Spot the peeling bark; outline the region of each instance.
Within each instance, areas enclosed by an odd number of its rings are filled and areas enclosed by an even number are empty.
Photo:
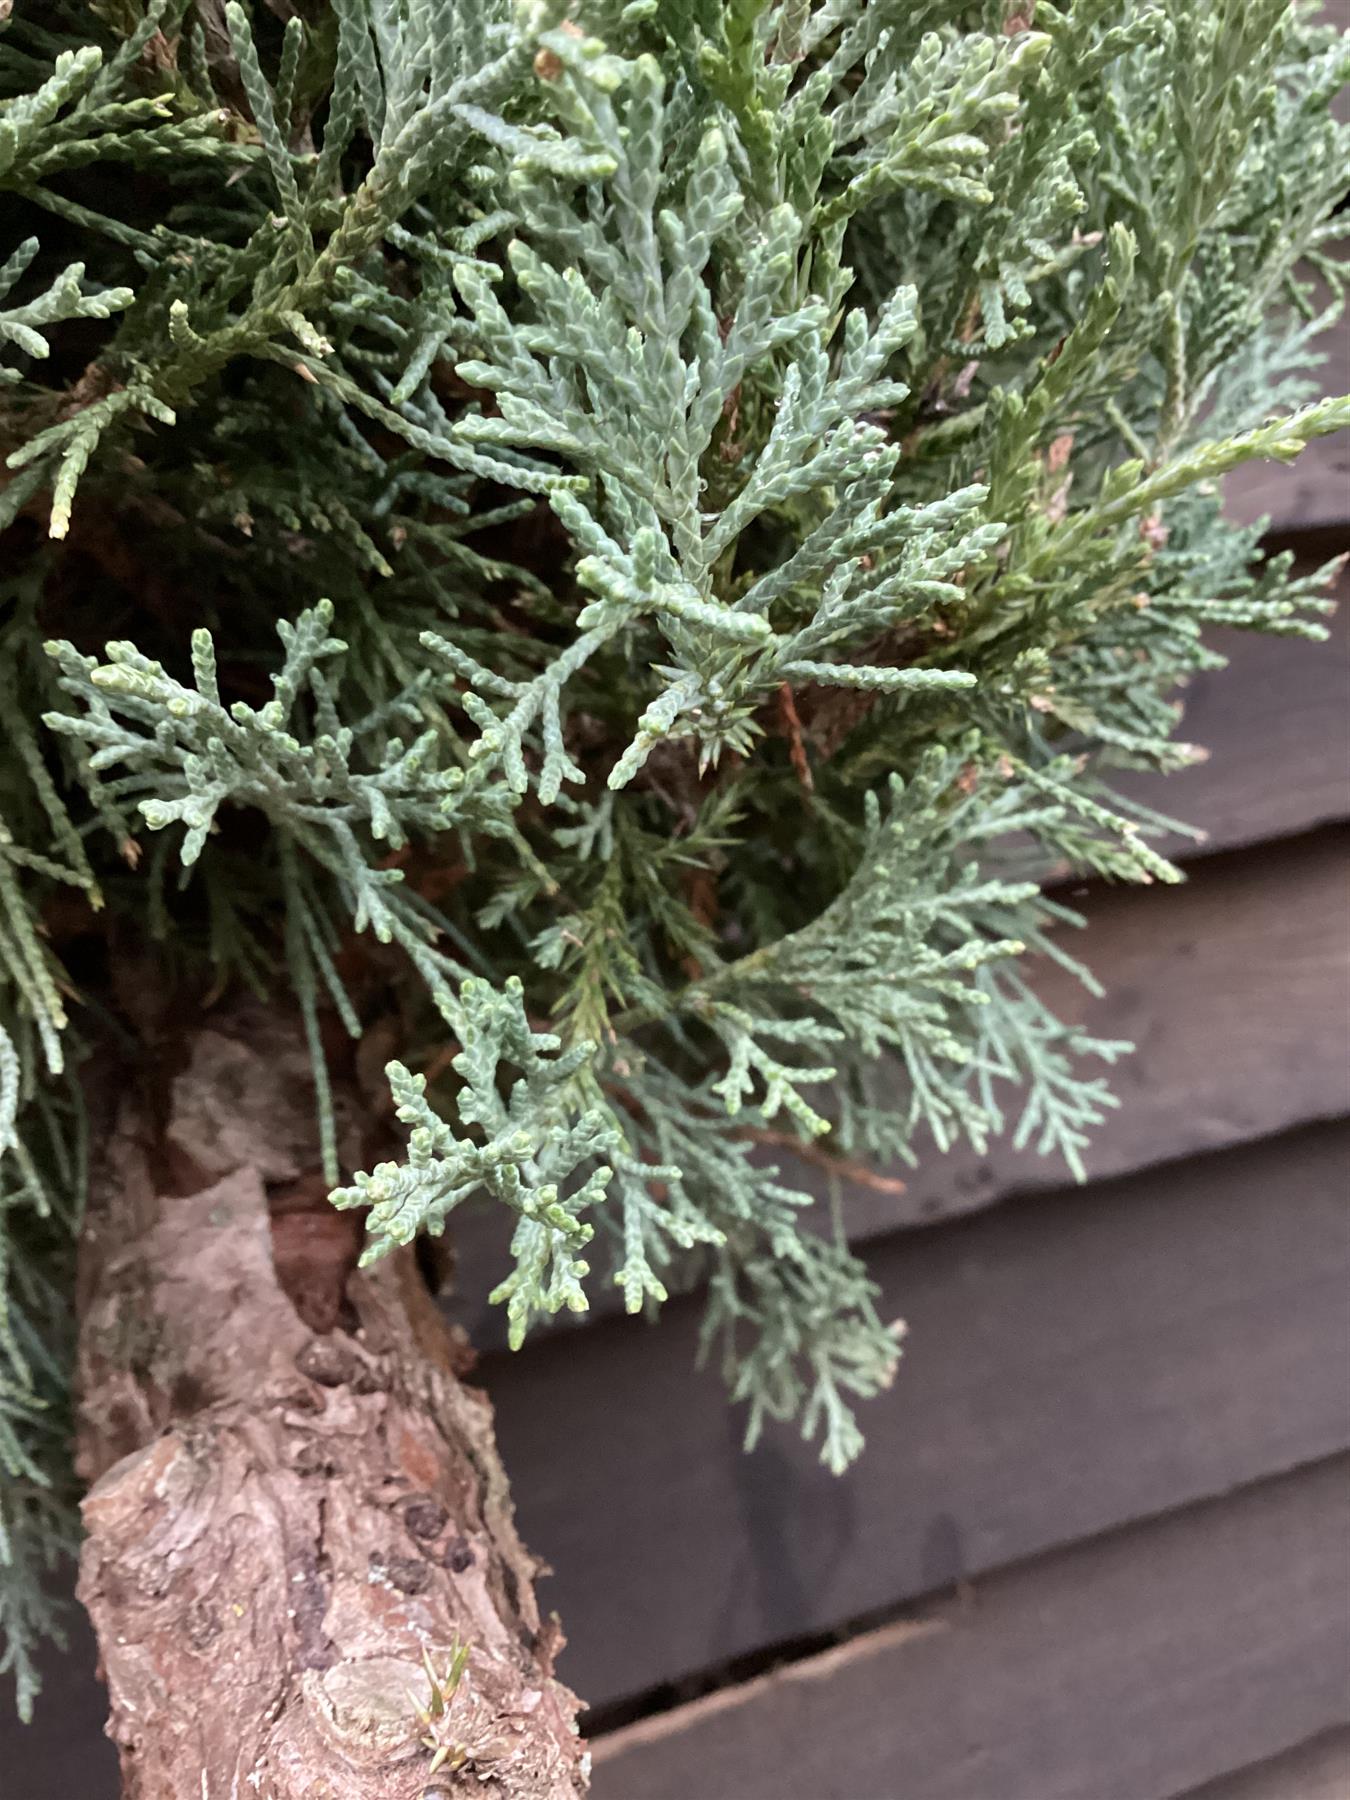
[[[576,1731],[577,1700],[552,1674],[561,1635],[555,1619],[541,1625],[532,1584],[539,1567],[520,1544],[486,1399],[460,1381],[467,1353],[444,1324],[409,1253],[357,1273],[351,1224],[319,1199],[304,1060],[294,1041],[265,1016],[196,1037],[187,1069],[169,1084],[168,1118],[155,1124],[139,1098],[125,1098],[103,1158],[81,1249],[79,1462],[89,1483],[79,1592],[98,1633],[127,1800],[420,1800],[423,1795],[484,1794],[498,1800],[572,1800],[585,1792],[588,1760]],[[441,1678],[459,1644],[469,1646],[466,1670],[447,1707],[436,1717],[423,1653]]]

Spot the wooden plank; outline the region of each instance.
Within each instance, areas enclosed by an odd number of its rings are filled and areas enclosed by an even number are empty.
[[[1178,835],[1159,841],[1164,853],[1188,862],[1199,856],[1303,831],[1350,814],[1350,573],[1343,573],[1337,584],[1338,611],[1329,622],[1330,641],[1270,638],[1231,630],[1212,634],[1211,646],[1230,660],[1226,668],[1197,674],[1182,696],[1185,710],[1178,734],[1208,751],[1208,760],[1168,776],[1141,773],[1118,776],[1115,784],[1124,793],[1207,834],[1199,845]],[[1304,567],[1317,566],[1350,544],[1350,525],[1304,559]],[[1350,485],[1344,503],[1350,513]]]
[[[1311,442],[1292,465],[1260,460],[1243,465],[1224,479],[1225,508],[1230,516],[1246,524],[1268,517],[1274,535],[1350,523],[1350,432],[1343,431]],[[1350,313],[1342,313],[1314,343],[1313,352],[1324,360],[1310,372],[1324,396],[1350,391]],[[1323,20],[1343,32],[1350,31],[1350,4],[1345,0],[1328,0],[1320,9]],[[1350,121],[1350,89],[1344,89],[1332,100],[1332,112],[1342,123]],[[1332,296],[1328,285],[1318,279],[1314,306],[1324,307]],[[1346,244],[1328,246],[1332,255],[1346,256]]]
[[[1096,1188],[1031,1200],[876,1246],[871,1260],[884,1316],[904,1315],[911,1329],[896,1386],[862,1414],[869,1447],[846,1479],[831,1477],[792,1433],[771,1428],[749,1456],[717,1375],[693,1372],[698,1307],[674,1302],[658,1329],[624,1319],[484,1362],[524,1535],[558,1570],[541,1599],[561,1612],[569,1638],[560,1673],[595,1705],[615,1702],[762,1647],[811,1635],[1036,1553],[1341,1449],[1350,1443],[1350,1201],[1345,1184],[1350,1124],[1334,1125]]]
[[[948,1604],[919,1626],[903,1622],[691,1706],[644,1721],[597,1743],[593,1800],[783,1800],[1119,1800],[1157,1800],[1345,1721],[1350,1708],[1345,1543],[1350,1527],[1350,1459],[1339,1459],[1008,1572],[977,1590],[973,1605]]]
[[[1350,1728],[1334,1731],[1251,1768],[1192,1790],[1183,1800],[1346,1800],[1350,1793]]]
[[[1350,508],[1350,433],[1342,431],[1311,442],[1291,467],[1258,462],[1247,465],[1229,477],[1228,511],[1244,524],[1268,517],[1272,530],[1284,533],[1342,525]],[[1347,337],[1343,327],[1332,352],[1341,359],[1338,385],[1342,392],[1346,384]]]
[[[41,1658],[43,1687],[31,1726],[20,1726],[13,1711],[11,1683],[0,1680],[0,1800],[116,1800],[120,1790],[116,1753],[103,1733],[107,1714],[107,1692],[95,1675],[97,1653],[92,1631],[70,1592],[74,1573],[63,1579],[63,1601],[69,1601],[68,1627],[69,1647],[64,1654],[51,1644]]]
[[[1204,860],[1178,890],[1096,889],[1081,902],[1090,924],[1069,946],[1088,960],[1106,991],[1102,999],[1092,999],[1054,967],[1041,970],[1039,983],[1048,1000],[1100,1038],[1132,1040],[1139,1048],[1111,1073],[1121,1104],[1098,1130],[1086,1159],[1092,1177],[1107,1177],[1202,1151],[1251,1141],[1305,1122],[1350,1112],[1350,871],[1344,827],[1271,847]],[[1001,1139],[983,1156],[964,1145],[944,1155],[920,1145],[921,1161],[900,1197],[849,1184],[844,1208],[850,1236],[859,1242],[901,1227],[975,1211],[1015,1191],[1042,1190],[1067,1179],[1062,1166]],[[458,1292],[447,1304],[482,1349],[504,1344],[502,1309],[488,1307],[485,1297],[506,1270],[509,1222],[494,1216],[467,1217],[457,1228]],[[823,1195],[826,1185],[820,1171],[780,1156],[794,1183]],[[591,1287],[592,1322],[619,1309],[616,1290],[596,1281]],[[575,1330],[574,1314],[559,1329]]]
[[[1055,966],[1035,970],[1038,990],[1063,1019],[1081,1024],[1096,1037],[1129,1041],[1136,1049],[1113,1069],[1110,1084],[1122,1103],[1097,1130],[1084,1159],[1091,1179],[1111,1176],[1167,1160],[1249,1141],[1311,1119],[1339,1116],[1350,1109],[1350,832],[1334,827],[1310,837],[1208,860],[1177,890],[1097,889],[1086,896],[1087,928],[1068,944],[1087,961],[1105,991],[1094,999]],[[898,1225],[966,1213],[1010,1192],[1040,1190],[1064,1180],[1063,1169],[1030,1149],[1016,1152],[1004,1140],[982,1158],[964,1147],[944,1156],[927,1150],[899,1200],[859,1187],[845,1199],[851,1237],[863,1239]]]
[[[1243,524],[1268,517],[1273,531],[1279,533],[1346,525],[1350,520],[1350,433],[1344,430],[1310,443],[1292,465],[1257,460],[1242,466],[1224,479],[1225,511]],[[1322,393],[1343,395],[1350,387],[1350,314],[1343,314],[1317,342],[1316,351],[1326,358],[1316,373]],[[1344,30],[1350,9],[1339,3],[1327,11]],[[1350,109],[1350,102],[1342,95],[1339,105],[1343,115]]]
[[[1345,1004],[1337,962],[1345,944],[1340,839],[1330,833],[1251,856],[1220,856],[1195,863],[1185,890],[1097,893],[1087,900],[1093,923],[1082,942],[1112,995],[1085,1015],[1103,1035],[1140,1035],[1145,1050],[1120,1072],[1127,1107],[1110,1122],[1093,1151],[1093,1171],[1104,1175],[1215,1143],[1242,1142],[1345,1108]],[[1213,767],[1247,754],[1244,773],[1263,832],[1282,828],[1277,808],[1296,765],[1314,819],[1334,803],[1347,712],[1315,675],[1330,664],[1309,660],[1296,678],[1307,698],[1304,762],[1294,765],[1292,739],[1279,739],[1280,722],[1300,717],[1291,662],[1258,708],[1243,674],[1253,727],[1248,745],[1219,746],[1204,714],[1187,729],[1217,745]],[[850,1216],[858,1236],[982,1206],[1012,1190],[1057,1180],[1054,1168],[998,1148],[988,1156],[927,1157],[903,1201],[880,1206],[866,1193],[850,1196]],[[688,1669],[717,1656],[723,1642],[754,1643],[755,1624],[737,1619],[738,1600],[724,1637],[677,1618],[664,1668]],[[619,1651],[608,1671],[579,1647],[576,1681],[601,1701],[666,1676]],[[467,1245],[463,1284],[471,1318],[484,1319],[482,1299],[500,1272],[503,1248],[488,1235]],[[898,1284],[894,1304],[909,1311],[917,1335],[896,1404],[906,1409],[930,1358],[923,1303]],[[714,1457],[739,1470],[735,1419],[724,1416],[719,1388],[701,1384]],[[672,1320],[671,1361],[660,1379],[679,1398],[686,1390],[691,1325]],[[826,1542],[837,1541],[841,1490],[804,1463],[790,1471],[792,1492],[807,1482],[827,1495]],[[541,1526],[552,1538],[557,1510],[569,1504],[566,1486],[552,1498],[535,1471],[525,1503],[544,1507]],[[815,1595],[816,1614],[833,1619],[874,1602],[861,1581],[847,1600]],[[592,1607],[560,1594],[574,1637],[585,1643],[600,1629]],[[747,1471],[744,1503],[754,1518],[774,1513],[767,1477]],[[1246,642],[1238,647],[1253,671],[1306,647]],[[758,1589],[772,1584],[772,1545],[752,1567]],[[476,1334],[485,1344],[501,1341],[495,1313]],[[1227,722],[1221,683],[1214,689],[1212,723]],[[741,1479],[721,1467],[709,1480],[720,1492]],[[1212,789],[1210,821],[1233,802]],[[937,1547],[946,1527],[934,1527],[931,1566],[943,1566]],[[563,1437],[558,1476],[575,1465]],[[890,1517],[884,1492],[851,1504],[878,1505]],[[639,1537],[628,1535],[635,1566],[644,1554]],[[53,1736],[60,1745],[76,1741],[59,1722]],[[596,1363],[592,1379],[603,1393],[608,1374]],[[563,1564],[566,1543],[560,1538],[552,1553]],[[1205,779],[1204,768],[1177,782]],[[1180,806],[1198,819],[1205,807]]]
[[[837,1485],[780,1438],[743,1463],[718,1383],[691,1377],[693,1317],[677,1307],[659,1335],[624,1325],[611,1367],[608,1328],[591,1348],[571,1341],[560,1362],[542,1345],[493,1370],[529,1533],[564,1571],[556,1596],[576,1645],[564,1670],[600,1704],[761,1642],[827,1623],[1054,1537],[1125,1515],[1109,1508],[1109,1481],[1132,1446],[1115,1447],[1100,1465],[1102,1490],[1084,1489],[1083,1459],[1100,1455],[1098,1439],[1073,1440],[1085,1400],[1053,1386],[1040,1395],[1049,1422],[1068,1407],[1062,1435],[1034,1417],[1041,1373],[1019,1319],[1042,1314],[1036,1272],[1023,1264],[1024,1289],[980,1305],[979,1344],[962,1344],[966,1306],[943,1233],[880,1253],[887,1303],[911,1318],[911,1353],[894,1398],[869,1410],[870,1450],[855,1478]],[[1095,1147],[1094,1168],[1105,1171],[1214,1142],[1241,1142],[1346,1106],[1345,1000],[1334,964],[1346,945],[1340,837],[1329,833],[1250,856],[1219,857],[1197,865],[1183,891],[1097,894],[1089,943],[1121,1012],[1095,1011],[1095,1029],[1140,1036],[1145,1049],[1124,1070],[1127,1106]],[[853,1196],[852,1219],[864,1235],[935,1212],[967,1210],[1051,1174],[1041,1164],[990,1157],[928,1159],[898,1208]],[[1148,1503],[1156,1457],[1174,1457],[1191,1484],[1220,1481],[1231,1462],[1207,1460],[1179,1408],[1196,1389],[1193,1372],[1172,1390],[1163,1352],[1182,1354],[1175,1331],[1143,1346],[1130,1418],[1147,1421],[1150,1407],[1172,1408],[1169,1425],[1120,1492],[1121,1506]],[[1304,1164],[1287,1170],[1281,1143],[1251,1153],[1269,1220],[1306,1200]],[[1288,1455],[1313,1453],[1300,1431],[1338,1365],[1324,1358],[1292,1395]],[[690,1572],[688,1596],[651,1592],[650,1543],[667,1544]],[[606,1492],[620,1418],[636,1485],[612,1507]],[[1096,1223],[1113,1210],[1094,1189],[1046,1204]],[[1231,1391],[1212,1425],[1235,1459],[1242,1422]],[[607,1546],[575,1542],[570,1514],[615,1526]],[[1004,1413],[994,1376],[1003,1364],[1026,1386],[1022,1405]],[[1035,1515],[1051,1490],[1063,1504],[1059,1526]],[[941,1493],[958,1454],[966,1468],[949,1504]],[[496,1266],[465,1277],[481,1302]],[[892,1541],[902,1509],[919,1525],[900,1545]],[[1166,1195],[1183,1170],[1135,1188]],[[1006,1488],[1005,1512],[984,1510],[988,1491]],[[1283,1345],[1288,1320],[1271,1313],[1272,1344]],[[1271,1366],[1273,1382],[1295,1354],[1286,1345]],[[703,1572],[725,1595],[709,1609]],[[1031,1461],[1019,1467],[1016,1434],[1025,1433]],[[1047,1266],[1046,1287],[1078,1279]],[[1020,1209],[1009,1218],[1015,1241],[1027,1230]],[[1070,1472],[1061,1491],[1050,1474],[1066,1461]],[[829,1568],[856,1562],[856,1581]],[[586,1469],[607,1472],[588,1492]],[[1257,1433],[1253,1454],[1275,1454]],[[873,1589],[878,1561],[890,1586]],[[985,1446],[972,1461],[971,1433]],[[1272,1269],[1290,1243],[1272,1249]]]

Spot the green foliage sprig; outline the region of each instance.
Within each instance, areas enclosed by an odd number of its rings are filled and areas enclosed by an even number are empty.
[[[576,1113],[567,1105],[574,1075],[590,1058],[594,1047],[580,1042],[558,1057],[559,1037],[531,1030],[523,1008],[521,982],[513,976],[499,994],[481,980],[468,980],[461,989],[459,1035],[463,1047],[451,1063],[462,1084],[454,1104],[462,1125],[479,1129],[482,1140],[456,1135],[425,1100],[425,1080],[394,1062],[387,1069],[399,1119],[411,1126],[406,1163],[385,1162],[331,1194],[335,1207],[367,1209],[367,1264],[423,1231],[439,1236],[454,1208],[473,1194],[485,1193],[519,1216],[511,1251],[517,1266],[491,1297],[507,1303],[513,1348],[521,1345],[534,1312],[585,1311],[586,1302],[581,1283],[589,1266],[575,1255],[590,1241],[594,1228],[579,1215],[602,1198],[613,1172],[602,1160],[618,1143],[606,1111],[595,1107]],[[597,1164],[570,1194],[560,1195],[560,1185],[587,1163]],[[502,1064],[520,1070],[505,1099],[497,1090]]]

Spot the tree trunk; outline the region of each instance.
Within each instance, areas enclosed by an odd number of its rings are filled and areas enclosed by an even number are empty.
[[[444,1324],[409,1252],[359,1273],[352,1221],[326,1206],[313,1143],[312,1100],[303,1052],[275,1020],[262,1012],[197,1034],[182,1074],[161,1083],[163,1119],[137,1095],[124,1098],[100,1162],[81,1252],[78,1456],[88,1490],[79,1592],[98,1634],[126,1800],[418,1800],[425,1795],[483,1793],[497,1800],[571,1800],[585,1792],[588,1760],[576,1731],[577,1699],[552,1676],[561,1635],[555,1619],[541,1626],[532,1586],[538,1567],[518,1539],[487,1400],[459,1380],[470,1354]]]

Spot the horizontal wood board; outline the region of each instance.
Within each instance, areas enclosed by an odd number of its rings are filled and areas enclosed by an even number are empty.
[[[1346,1800],[1350,1795],[1350,1728],[1329,1732],[1253,1767],[1191,1790],[1182,1800]]]
[[[1350,432],[1343,430],[1312,442],[1291,467],[1257,461],[1246,465],[1227,479],[1227,507],[1231,516],[1246,524],[1268,517],[1281,532],[1320,530],[1343,523],[1347,510],[1346,494],[1350,491]],[[1344,331],[1329,350],[1336,367],[1332,389],[1344,392],[1350,385],[1350,353]]]
[[[868,1449],[846,1478],[831,1477],[792,1432],[772,1427],[753,1454],[741,1451],[742,1416],[728,1407],[716,1373],[694,1373],[697,1306],[676,1302],[658,1328],[622,1319],[484,1363],[525,1540],[557,1569],[540,1600],[561,1613],[569,1639],[560,1673],[595,1705],[613,1703],[764,1647],[818,1633],[1046,1549],[1350,1446],[1350,1124],[1336,1124],[1070,1194],[1046,1196],[877,1245],[872,1260],[884,1314],[909,1321],[907,1349],[894,1389],[863,1409]]]
[[[0,1800],[118,1800],[120,1788],[116,1753],[104,1733],[107,1711],[106,1689],[96,1677],[97,1652],[91,1628],[73,1600],[73,1570],[63,1582],[63,1598],[68,1604],[68,1648],[63,1652],[53,1643],[40,1658],[43,1686],[31,1726],[21,1727],[13,1714],[12,1691],[8,1678],[0,1679]]]
[[[1162,1800],[1350,1719],[1345,1545],[1350,1528],[1350,1459],[1337,1459],[1009,1571],[976,1589],[972,1603],[951,1602],[922,1624],[901,1623],[684,1709],[641,1722],[597,1744],[593,1800],[916,1800]]]
[[[1088,963],[1104,992],[1095,998],[1053,964],[1036,969],[1037,989],[1059,1016],[1102,1038],[1125,1040],[1135,1047],[1109,1074],[1120,1104],[1095,1131],[1084,1158],[1090,1180],[1261,1137],[1311,1119],[1341,1116],[1350,1106],[1350,832],[1335,826],[1299,839],[1215,858],[1193,867],[1186,883],[1176,889],[1094,888],[1084,904],[1088,925],[1068,946]],[[1016,1151],[1004,1138],[983,1157],[961,1148],[945,1156],[926,1151],[899,1201],[858,1185],[845,1197],[850,1236],[861,1240],[901,1225],[971,1211],[1006,1193],[1047,1188],[1065,1181],[1063,1166],[1030,1150]]]
[[[1210,634],[1210,646],[1229,660],[1226,667],[1197,674],[1179,696],[1184,708],[1177,735],[1207,752],[1205,760],[1171,774],[1121,773],[1115,780],[1121,792],[1206,834],[1200,842],[1177,834],[1158,840],[1164,853],[1190,863],[1199,856],[1296,833],[1350,813],[1350,575],[1343,571],[1334,588],[1337,610],[1326,623],[1329,639],[1316,641],[1226,630]],[[1300,567],[1317,566],[1350,545],[1350,528],[1326,535],[1320,555],[1303,559]]]
[[[1310,442],[1291,466],[1267,459],[1249,462],[1227,476],[1224,483],[1225,507],[1230,517],[1248,524],[1266,518],[1281,532],[1305,531],[1344,524],[1350,512],[1350,431],[1343,430]],[[1315,375],[1324,394],[1343,394],[1350,390],[1350,315],[1343,314],[1317,342],[1316,353],[1324,359]],[[1340,0],[1325,12],[1343,30],[1350,29],[1350,8]],[[1350,108],[1350,98],[1341,95],[1342,118]]]

